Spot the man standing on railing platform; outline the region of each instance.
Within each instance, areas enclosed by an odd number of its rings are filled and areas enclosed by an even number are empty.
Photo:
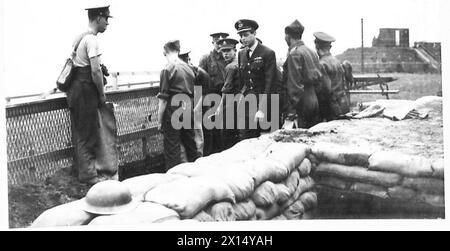
[[[106,105],[106,98],[104,90],[104,73],[100,57],[102,53],[99,47],[96,34],[105,32],[109,24],[110,13],[109,6],[96,6],[87,9],[89,21],[89,30],[78,37],[75,42],[76,54],[74,58],[74,73],[70,89],[67,92],[67,99],[72,121],[72,135],[75,152],[75,160],[79,181],[91,185],[107,179],[118,179],[118,159],[116,146],[117,140],[115,118],[111,108]]]

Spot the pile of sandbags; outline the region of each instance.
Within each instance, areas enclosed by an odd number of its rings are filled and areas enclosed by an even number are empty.
[[[360,148],[351,148],[338,145],[323,143],[319,143],[312,147],[311,155],[308,157],[313,161],[314,177],[317,182],[319,188],[325,188],[371,195],[388,200],[397,200],[406,202],[417,203],[424,203],[432,207],[444,209],[444,164],[442,159],[433,162],[428,159],[418,156],[411,156],[396,152],[381,151],[373,152]]]
[[[227,151],[200,159],[193,163],[186,163],[178,165],[165,174],[153,174],[132,178],[121,182],[129,189],[133,199],[139,201],[139,205],[131,211],[115,215],[94,215],[86,212],[76,203],[60,206],[45,212],[32,226],[39,227],[91,225],[96,226],[114,226],[143,225],[171,221],[190,220],[203,222],[208,221],[235,221],[268,220],[275,219],[280,220],[311,219],[317,206],[317,196],[314,190],[315,183],[310,175],[312,169],[311,162],[307,157],[311,150],[307,145],[292,143],[276,143],[264,137],[242,141]]]
[[[314,189],[315,183],[310,176],[311,170],[311,162],[305,157],[310,153],[310,148],[304,144],[288,143],[273,143],[263,152],[255,156],[256,158],[243,161],[235,161],[227,166],[215,166],[211,162],[210,166],[191,164],[176,167],[168,172],[174,175],[186,175],[190,177],[210,177],[220,179],[229,185],[235,195],[236,203],[228,202],[213,203],[198,213],[193,219],[201,221],[240,221],[263,220],[290,220],[311,219],[317,206],[317,195]],[[233,175],[238,176],[233,179]]]

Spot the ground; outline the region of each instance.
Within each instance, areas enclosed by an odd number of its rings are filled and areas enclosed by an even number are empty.
[[[397,149],[406,153],[417,154],[432,158],[443,157],[442,116],[435,116],[442,112],[442,106],[434,108],[435,112],[431,112],[428,120],[421,121],[415,120],[403,121],[392,123],[386,123],[386,119],[378,118],[367,120],[361,120],[357,126],[349,121],[336,121],[327,125],[328,133],[320,133],[311,137],[302,138],[303,140],[312,141],[325,140],[335,142],[346,142],[350,144],[355,141],[362,142],[374,142],[381,147],[389,149]],[[70,170],[64,169],[40,184],[30,184],[18,186],[9,186],[9,221],[11,228],[22,228],[27,227],[43,212],[49,208],[83,198],[90,187],[78,183],[75,177],[71,175]],[[392,74],[400,80],[389,85],[391,89],[400,89],[400,95],[392,95],[392,99],[406,99],[415,100],[423,96],[436,95],[441,89],[441,75],[422,74],[418,75],[410,74]],[[379,95],[359,95],[352,97],[354,105],[360,101],[371,101],[384,98]],[[302,137],[291,137],[298,140]]]

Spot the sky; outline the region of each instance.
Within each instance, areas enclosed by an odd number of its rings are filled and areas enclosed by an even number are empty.
[[[444,25],[442,21],[444,13],[448,13],[444,7],[445,0],[344,0],[337,1],[325,0],[245,0],[173,0],[169,1],[157,0],[112,0],[108,1],[98,0],[2,0],[1,31],[2,51],[2,94],[10,96],[40,93],[52,89],[66,59],[70,54],[72,42],[76,36],[86,30],[88,22],[85,8],[97,3],[111,4],[110,13],[114,16],[107,31],[99,36],[100,44],[103,51],[102,61],[112,71],[158,71],[166,64],[162,52],[163,43],[171,39],[181,39],[182,49],[192,51],[191,56],[195,64],[201,57],[212,49],[210,34],[219,31],[229,32],[233,38],[238,38],[234,26],[236,21],[243,18],[254,19],[261,25],[256,34],[266,45],[275,50],[278,58],[284,58],[287,48],[284,38],[284,27],[298,19],[305,27],[304,42],[313,49],[314,32],[323,31],[333,35],[337,40],[332,50],[333,54],[340,54],[347,49],[361,46],[361,18],[364,18],[365,46],[371,46],[373,37],[378,36],[378,28],[410,28],[411,47],[415,41],[441,41]]]

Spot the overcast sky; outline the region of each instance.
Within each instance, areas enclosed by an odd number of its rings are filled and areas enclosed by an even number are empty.
[[[365,46],[371,46],[372,38],[378,35],[379,28],[409,28],[411,45],[416,41],[441,41],[444,14],[449,15],[444,6],[445,0],[343,0],[337,1],[323,0],[183,0],[126,0],[99,1],[111,4],[111,14],[114,16],[106,33],[99,35],[103,53],[103,61],[111,71],[142,71],[159,70],[166,64],[162,52],[162,45],[169,39],[181,39],[183,49],[191,49],[193,61],[198,62],[199,57],[212,49],[209,33],[220,31],[231,33],[233,38],[238,38],[233,25],[238,19],[247,18],[256,20],[260,25],[258,36],[268,46],[275,50],[278,58],[283,58],[287,50],[284,38],[284,27],[297,19],[306,27],[304,39],[308,46],[313,47],[313,32],[324,31],[338,38],[332,50],[337,55],[348,48],[359,47],[361,43],[361,17],[365,22]],[[59,1],[55,0],[3,0],[2,18],[3,62],[2,69],[4,79],[2,85],[3,94],[8,96],[42,92],[54,88],[56,78],[70,52],[74,37],[87,28],[87,16],[84,8],[96,0]]]

